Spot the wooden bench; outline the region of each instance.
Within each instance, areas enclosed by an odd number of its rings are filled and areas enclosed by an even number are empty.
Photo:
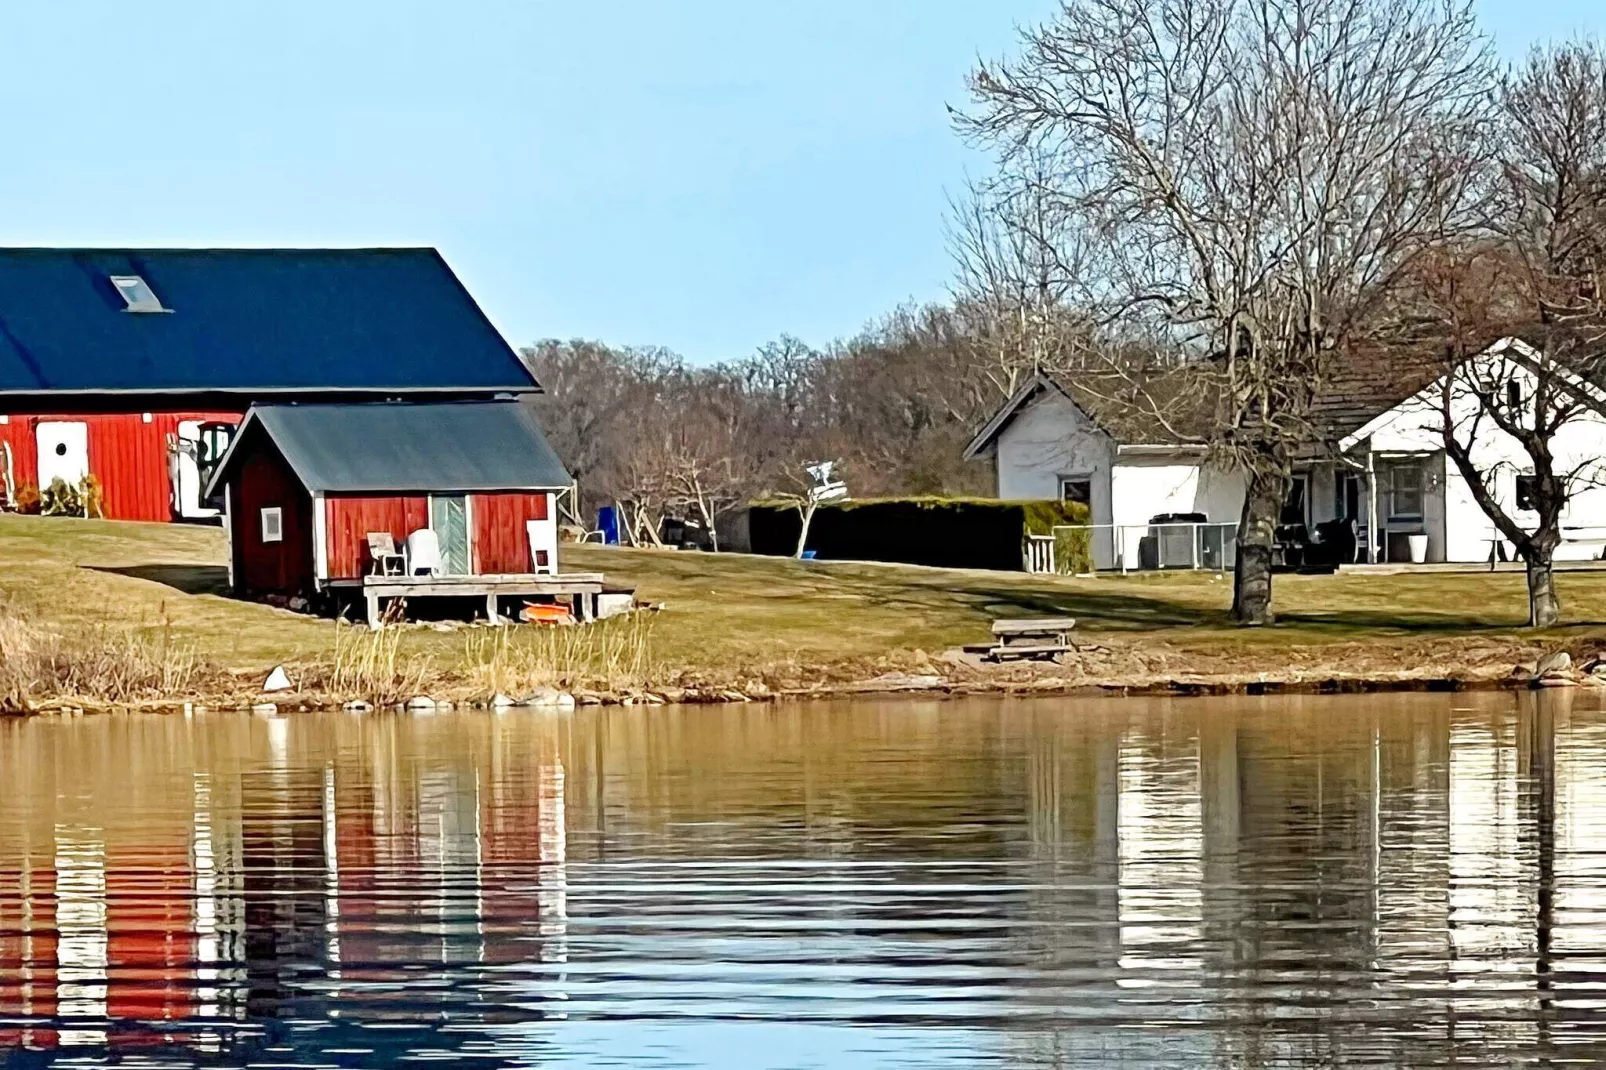
[[[1077,623],[1073,617],[1046,618],[1003,619],[994,621],[991,627],[994,641],[985,654],[993,660],[1052,657],[1075,649],[1071,639],[1071,633]]]

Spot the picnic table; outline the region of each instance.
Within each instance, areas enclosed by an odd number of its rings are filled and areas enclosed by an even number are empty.
[[[986,651],[986,655],[993,660],[1000,660],[1052,657],[1076,649],[1070,639],[1077,620],[1067,617],[1047,618],[1015,618],[995,620],[992,624],[993,643]]]

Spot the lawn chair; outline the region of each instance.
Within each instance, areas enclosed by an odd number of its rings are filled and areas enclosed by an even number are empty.
[[[388,532],[369,532],[366,536],[369,556],[371,560],[371,574],[385,576],[406,574],[405,554],[397,550],[393,536]]]
[[[422,528],[413,532],[408,536],[406,550],[406,574],[410,576],[435,576],[443,574],[443,564],[437,532],[429,528]]]

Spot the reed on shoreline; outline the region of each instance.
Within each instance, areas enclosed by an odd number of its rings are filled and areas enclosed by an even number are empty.
[[[377,704],[395,704],[425,693],[432,676],[432,660],[428,655],[403,650],[403,628],[389,627],[374,631],[348,626],[343,619],[335,623],[332,654],[328,661],[313,664],[303,675],[302,690],[340,698],[362,700]]]
[[[0,605],[0,712],[28,712],[43,704],[83,701],[116,705],[156,698],[192,696],[202,687],[214,686],[221,671],[203,660],[193,644],[177,640],[166,616],[154,627],[117,627],[106,625],[59,633],[43,627],[15,607]]]
[[[467,681],[486,694],[518,695],[540,688],[574,689],[585,688],[613,691],[647,687],[657,668],[652,645],[653,617],[648,613],[634,612],[584,626],[507,627],[472,633],[467,640],[465,658]]]

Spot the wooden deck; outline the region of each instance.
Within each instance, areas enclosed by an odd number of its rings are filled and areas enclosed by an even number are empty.
[[[370,575],[358,580],[333,580],[327,585],[334,591],[361,592],[365,602],[369,627],[382,628],[385,605],[391,601],[446,597],[455,598],[484,597],[487,619],[493,623],[501,623],[500,600],[504,598],[556,597],[569,599],[577,622],[595,619],[598,596],[603,592],[604,578],[602,573],[567,573],[555,575],[509,574],[454,576],[414,576]]]

